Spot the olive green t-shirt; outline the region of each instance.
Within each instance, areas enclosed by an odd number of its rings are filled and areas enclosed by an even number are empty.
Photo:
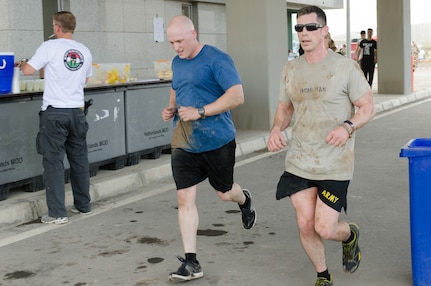
[[[370,87],[357,63],[332,51],[328,51],[327,55],[321,62],[311,64],[306,61],[304,56],[288,62],[284,67],[281,78],[279,100],[283,102],[292,103],[294,107],[294,117],[291,122],[292,128],[292,137],[288,144],[285,165],[285,171],[304,178],[314,180],[350,180],[353,174],[354,162],[354,145],[355,133],[342,148],[325,143],[325,138],[331,130],[342,124],[346,120],[351,119],[356,109],[352,103],[366,94]]]

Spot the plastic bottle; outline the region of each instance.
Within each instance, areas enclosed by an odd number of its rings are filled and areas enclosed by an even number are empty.
[[[20,68],[18,67],[14,67],[14,70],[12,82],[12,93],[20,93],[20,89],[19,78]]]

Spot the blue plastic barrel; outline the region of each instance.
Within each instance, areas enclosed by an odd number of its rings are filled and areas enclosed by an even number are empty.
[[[411,242],[412,273],[414,286],[427,286],[431,285],[431,196],[431,138],[417,138],[409,141],[401,150],[400,157],[407,157],[409,160],[409,178],[410,200],[410,220]]]

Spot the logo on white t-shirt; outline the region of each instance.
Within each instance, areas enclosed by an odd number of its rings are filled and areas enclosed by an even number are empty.
[[[81,68],[84,63],[84,58],[82,54],[82,53],[77,50],[73,49],[66,51],[65,55],[64,56],[64,64],[66,68],[72,71],[75,71]]]

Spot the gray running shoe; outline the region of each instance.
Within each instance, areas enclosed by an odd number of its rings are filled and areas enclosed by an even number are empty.
[[[200,265],[198,261],[194,262],[190,262],[179,256],[176,257],[183,263],[181,265],[176,272],[172,272],[169,276],[169,280],[175,282],[181,282],[188,281],[196,279],[203,277],[203,272]]]
[[[68,217],[57,217],[59,218],[50,217],[49,215],[45,215],[41,217],[41,222],[47,224],[64,224],[68,222]]]
[[[69,210],[73,213],[79,214],[78,213],[82,215],[87,215],[92,213],[92,212],[91,210],[87,212],[82,212],[74,207],[73,207]]]

